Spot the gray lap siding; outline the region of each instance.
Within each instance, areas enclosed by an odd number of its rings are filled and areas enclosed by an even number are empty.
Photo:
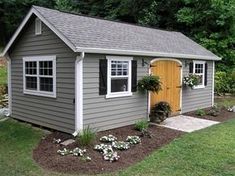
[[[105,98],[105,95],[99,95],[99,59],[105,59],[105,55],[91,54],[87,54],[84,59],[83,64],[84,64],[83,79],[84,77],[83,84],[84,93],[83,98],[83,110],[84,126],[90,126],[100,131],[132,124],[136,121],[147,117],[147,95],[136,92],[134,92],[132,96],[111,98]],[[148,74],[148,70],[147,66],[142,67],[142,58],[134,57],[135,60],[137,60],[137,79],[139,79],[143,76]]]
[[[211,107],[212,105],[212,93],[213,75],[213,61],[206,61],[208,65],[207,76],[207,84],[205,87],[205,88],[194,89],[183,87],[182,94],[182,113],[187,112],[202,108]],[[188,65],[186,66],[184,61],[182,61],[183,65],[183,75],[187,75],[189,72],[189,67]]]
[[[26,29],[22,36],[19,39],[10,53],[10,57],[12,61],[11,71],[12,75],[11,82],[12,80],[12,117],[18,119],[54,129],[70,133],[75,132],[75,109],[74,105],[75,85],[75,65],[76,53],[74,53],[46,26],[42,24],[42,35],[35,35],[34,30],[34,23],[31,23]],[[22,58],[26,56],[39,56],[41,55],[56,55],[56,86],[57,98],[52,98],[33,95],[28,95],[23,93],[23,62]]]

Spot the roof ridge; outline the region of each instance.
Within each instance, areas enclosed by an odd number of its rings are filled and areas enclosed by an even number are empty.
[[[91,18],[99,20],[107,21],[115,23],[120,23],[122,24],[134,26],[146,28],[154,30],[158,30],[164,32],[176,33],[180,33],[182,32],[176,31],[175,31],[167,29],[163,29],[150,26],[146,25],[136,24],[138,23],[132,23],[121,21],[107,19],[97,16],[93,16],[86,14],[80,14],[76,12],[71,12],[55,9],[53,9],[45,7],[33,5],[32,7],[37,8],[37,7],[46,9],[56,11],[62,13],[73,15],[74,15],[87,18]]]

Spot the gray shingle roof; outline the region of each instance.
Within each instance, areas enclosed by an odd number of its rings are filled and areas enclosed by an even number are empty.
[[[218,57],[206,49],[190,39],[181,33],[177,32],[172,32],[134,25],[111,21],[77,15],[63,12],[59,11],[36,6],[32,7],[37,11],[66,38],[76,47],[87,48],[97,48],[102,49],[121,50],[147,52],[155,52],[175,54],[192,55],[201,56],[205,56],[212,59],[218,59]]]

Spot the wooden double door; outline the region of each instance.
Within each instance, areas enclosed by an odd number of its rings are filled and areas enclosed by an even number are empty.
[[[182,87],[181,82],[181,65],[179,62],[172,60],[158,60],[151,64],[151,74],[154,75],[159,76],[162,83],[162,90],[158,93],[151,93],[150,100],[151,104],[151,108],[152,107],[157,103],[161,101],[165,101],[169,103],[171,105],[172,111],[172,115],[175,115],[180,113],[181,109],[181,91]]]

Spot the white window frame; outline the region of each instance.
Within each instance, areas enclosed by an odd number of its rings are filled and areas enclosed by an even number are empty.
[[[196,89],[205,88],[205,61],[193,61],[193,74],[198,75],[202,75],[202,84],[200,85],[195,86],[192,88]],[[202,64],[203,66],[203,73],[202,73],[198,74],[200,73],[195,73],[196,64]]]
[[[127,96],[131,96],[132,94],[131,90],[132,80],[131,82],[132,76],[132,63],[133,57],[117,56],[106,56],[108,64],[107,69],[107,93],[106,98],[123,97]],[[112,79],[111,72],[111,61],[128,61],[128,77],[127,75],[128,81],[128,91],[122,92],[111,92],[111,77]],[[121,76],[119,77],[123,77],[125,76]]]
[[[31,56],[29,57],[23,57],[23,93],[26,94],[34,95],[38,96],[42,96],[56,98],[56,56]],[[35,61],[37,62],[37,74],[34,76],[37,77],[37,90],[30,90],[26,88],[26,76],[33,76],[31,75],[27,75],[25,72],[25,62],[29,61],[30,62]],[[39,75],[39,62],[41,61],[52,61],[53,65],[53,74],[52,76],[46,75]],[[40,77],[48,77],[53,78],[53,92],[43,91],[40,90]]]
[[[42,24],[40,23],[42,23],[40,19],[39,18],[35,18],[35,35],[41,35],[42,33]]]

